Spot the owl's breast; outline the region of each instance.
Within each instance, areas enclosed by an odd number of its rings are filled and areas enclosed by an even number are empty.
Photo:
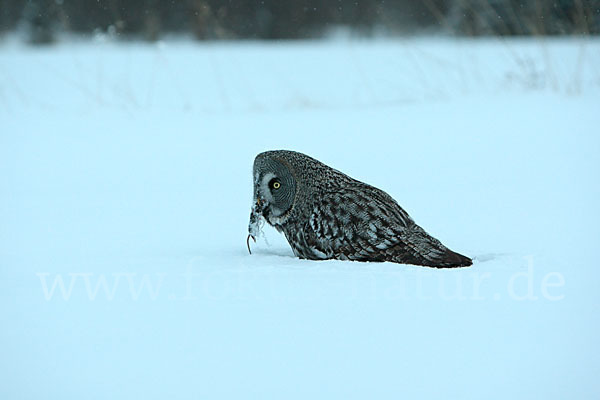
[[[307,218],[290,217],[285,223],[274,227],[284,234],[295,255],[301,258],[316,260],[321,260],[333,258],[333,249],[328,245],[318,238],[311,226]]]

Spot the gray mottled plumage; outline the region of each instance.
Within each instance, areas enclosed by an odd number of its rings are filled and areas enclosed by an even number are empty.
[[[255,158],[253,171],[254,185],[254,204],[251,216],[250,235],[254,237],[254,225],[261,215],[270,224],[285,235],[294,252],[298,257],[308,259],[332,259],[366,261],[387,261],[436,267],[456,267],[472,265],[471,259],[448,249],[439,241],[428,234],[384,191],[356,180],[310,157],[297,152],[280,150],[261,153]]]

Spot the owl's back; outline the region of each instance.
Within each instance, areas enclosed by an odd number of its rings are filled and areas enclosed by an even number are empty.
[[[333,259],[367,261],[387,261],[437,267],[451,267],[468,266],[473,263],[469,258],[449,250],[442,243],[425,232],[392,197],[382,190],[354,179],[312,158],[299,153],[286,151],[271,152],[290,165],[297,175],[298,192],[293,209],[288,218],[281,225],[276,227],[284,233],[294,252],[299,257],[309,259]]]

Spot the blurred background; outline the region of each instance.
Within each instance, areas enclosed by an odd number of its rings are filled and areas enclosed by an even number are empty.
[[[600,33],[600,0],[425,0],[421,1],[403,0],[197,0],[0,0],[0,35],[10,32],[21,32],[24,40],[34,44],[47,44],[59,40],[64,34],[105,34],[118,39],[140,39],[155,41],[169,34],[188,35],[199,40],[234,39],[295,39],[323,37],[341,31],[357,36],[391,36],[413,34],[438,34],[463,36],[572,35]]]

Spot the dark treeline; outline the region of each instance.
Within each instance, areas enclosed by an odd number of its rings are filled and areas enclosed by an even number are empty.
[[[345,26],[362,35],[369,35],[376,31],[391,34],[405,34],[426,30],[466,36],[493,35],[533,35],[600,34],[600,0],[351,0],[0,0],[0,33],[19,29],[27,33],[30,41],[37,43],[52,42],[58,32],[88,33],[103,32],[120,37],[138,36],[150,40],[156,40],[167,33],[189,33],[200,39],[286,39],[316,37],[337,26]]]

